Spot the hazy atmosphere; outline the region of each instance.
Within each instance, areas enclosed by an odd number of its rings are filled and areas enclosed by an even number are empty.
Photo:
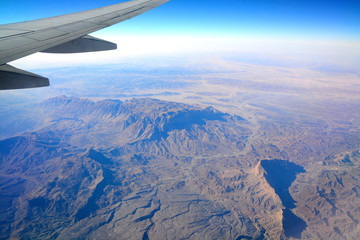
[[[360,1],[212,0],[172,0],[135,18],[90,34],[117,44],[118,50],[77,54],[56,54],[38,53],[13,61],[11,65],[50,78],[50,87],[0,91],[0,239],[303,239],[360,239]],[[0,0],[0,24],[32,20],[97,8],[126,1],[105,0],[69,1],[20,1]]]

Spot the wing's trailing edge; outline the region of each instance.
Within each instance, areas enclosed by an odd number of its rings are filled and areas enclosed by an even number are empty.
[[[0,25],[0,90],[5,89],[13,89],[46,86],[44,78],[40,76],[13,67],[7,64],[12,61],[32,54],[37,52],[58,53],[71,53],[100,51],[116,49],[116,44],[87,35],[88,34],[134,17],[159,6],[171,0],[134,0],[109,6],[91,10],[49,18],[10,24]],[[32,83],[26,84],[25,81],[20,81],[22,75],[24,79],[32,79]],[[11,84],[11,76],[15,77],[16,83]],[[37,84],[34,83],[36,78],[40,79]]]

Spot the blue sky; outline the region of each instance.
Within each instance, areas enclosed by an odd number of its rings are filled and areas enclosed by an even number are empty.
[[[360,0],[354,0],[265,0],[172,0],[161,7],[129,21],[110,28],[107,32],[120,30],[129,33],[141,31],[145,33],[159,34],[201,35],[214,35],[268,37],[277,38],[335,39],[340,40],[360,40]],[[64,14],[113,4],[125,1],[107,0],[31,0],[0,0],[0,23],[7,23]]]
[[[316,64],[323,61],[333,64],[351,65],[356,68],[360,65],[360,0],[227,0],[173,0],[142,15],[97,32],[90,35],[118,43],[118,50],[98,53],[92,53],[68,56],[46,54],[48,55],[35,54],[16,61],[16,66],[27,68],[59,65],[60,66],[79,63],[84,64],[85,60],[94,61],[100,59],[105,63],[113,63],[122,58],[133,56],[137,57],[163,54],[171,55],[204,52],[229,52],[245,54],[256,54],[264,58],[276,58],[286,62],[290,59],[310,61]],[[123,2],[122,0],[19,0],[0,0],[0,23],[9,23],[59,15],[81,11]]]
[[[22,58],[10,63],[16,67],[37,73],[39,69],[54,69],[62,67],[79,67],[117,64],[121,66],[130,62],[142,66],[144,61],[151,62],[157,58],[156,65],[169,64],[177,59],[184,59],[198,63],[203,59],[222,63],[222,59],[238,59],[244,63],[275,64],[297,67],[323,67],[358,72],[360,68],[360,0],[172,0],[166,4],[134,18],[90,35],[117,43],[119,50],[101,52],[77,54],[52,54],[38,53]],[[117,0],[0,0],[0,24],[43,18],[86,10],[118,3],[125,1]],[[54,75],[45,75],[52,80],[56,74],[54,71]],[[163,63],[158,59],[164,59]]]

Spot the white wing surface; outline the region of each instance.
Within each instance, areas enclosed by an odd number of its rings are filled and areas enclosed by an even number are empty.
[[[37,52],[60,53],[73,53],[99,51],[116,49],[116,44],[87,35],[88,34],[134,17],[159,6],[170,0],[134,0],[87,11],[25,22],[0,25],[0,90],[49,86],[49,79],[13,67],[7,64],[9,62]]]

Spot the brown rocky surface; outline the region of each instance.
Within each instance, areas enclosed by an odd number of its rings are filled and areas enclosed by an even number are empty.
[[[315,119],[276,119],[273,111],[266,110],[254,120],[221,112],[211,107],[203,107],[151,99],[136,99],[123,102],[116,100],[93,101],[71,97],[57,97],[46,101],[36,107],[44,119],[42,126],[20,136],[5,139],[0,142],[0,172],[1,238],[28,239],[68,239],[75,238],[98,239],[289,239],[293,238],[312,239],[355,239],[359,237],[360,206],[359,165],[359,135],[344,129],[334,129],[334,125]],[[304,223],[298,232],[294,233],[289,230],[293,219]],[[285,179],[285,185],[277,184]]]

